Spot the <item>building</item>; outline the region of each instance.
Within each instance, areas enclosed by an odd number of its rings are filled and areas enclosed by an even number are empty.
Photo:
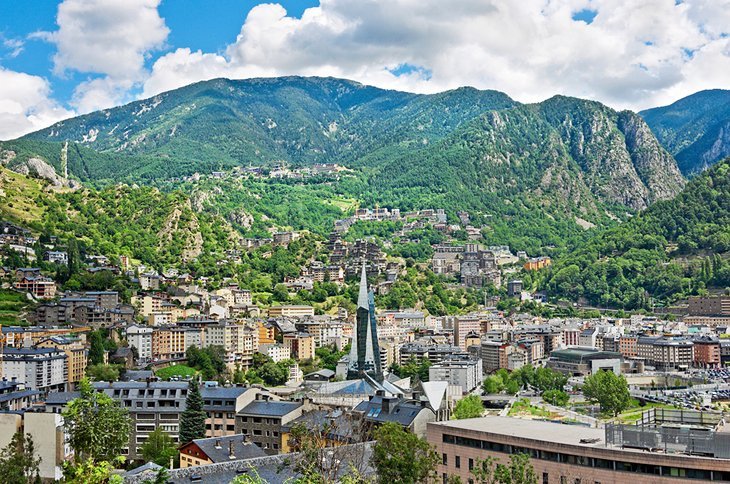
[[[14,378],[19,382],[24,383],[27,389],[45,391],[63,391],[68,380],[67,357],[64,352],[53,348],[5,348],[2,357],[2,375],[10,380]]]
[[[153,354],[152,350],[153,328],[143,326],[133,325],[127,328],[126,331],[127,339],[130,347],[136,348],[139,361],[142,362],[148,362],[152,360]]]
[[[702,337],[698,337],[693,340],[693,344],[694,366],[702,368],[719,368],[721,365],[721,352],[719,339],[711,336],[704,336]]]
[[[63,418],[59,414],[36,412],[17,412],[0,414],[0,447],[5,448],[15,432],[20,430],[32,438],[34,445],[34,457],[39,458],[39,477],[45,482],[59,482],[63,479],[62,466],[63,462],[73,458],[73,452],[67,442],[67,436],[63,429]]]
[[[296,332],[298,333],[289,333],[283,335],[283,346],[289,349],[291,357],[300,361],[314,358],[316,346],[314,337],[308,333]]]
[[[232,387],[221,387],[204,385],[201,389],[201,396],[204,402],[203,409],[207,412],[206,427],[206,436],[211,437],[229,436],[235,434],[235,422],[236,414],[247,405],[253,401],[263,391],[258,388]]]
[[[550,368],[561,372],[567,375],[578,376],[593,374],[600,370],[610,370],[617,374],[621,374],[621,367],[622,357],[620,353],[601,351],[594,348],[586,347],[572,347],[556,350],[551,352],[547,365]]]
[[[376,427],[388,422],[397,423],[407,430],[421,437],[426,435],[426,423],[436,421],[436,414],[428,405],[426,400],[422,401],[406,400],[397,396],[386,396],[382,390],[378,390],[374,396],[370,396],[369,401],[363,401],[354,408],[355,412],[359,413],[366,428]]]
[[[730,316],[730,296],[694,296],[689,298],[688,303],[688,311],[690,316]]]
[[[471,334],[480,334],[481,330],[481,322],[480,317],[473,315],[465,315],[463,316],[456,316],[453,321],[453,342],[454,346],[458,346],[462,351],[466,351],[467,348],[466,343],[467,336]]]
[[[484,379],[483,375],[482,360],[463,355],[457,355],[446,359],[435,365],[429,366],[429,381],[444,381],[452,385],[460,386],[463,394],[470,392],[481,385]]]
[[[688,429],[682,438],[668,427],[658,431],[650,427],[608,425],[603,429],[530,420],[493,416],[481,418],[428,423],[427,439],[442,459],[436,470],[444,483],[452,476],[459,476],[464,483],[474,478],[470,471],[478,461],[491,457],[506,465],[511,454],[528,454],[538,481],[545,484],[582,483],[674,483],[692,480],[707,481],[727,481],[730,477],[730,461],[726,446],[730,439],[726,432],[714,432],[708,429]],[[652,448],[636,443],[640,433],[646,436],[643,441],[656,447]],[[692,451],[692,445],[700,439],[703,443],[702,450]]]
[[[507,283],[507,293],[509,297],[520,297],[523,289],[523,280],[512,280]]]
[[[539,270],[550,266],[552,262],[550,257],[538,257],[536,258],[532,258],[525,262],[523,266],[524,270]]]
[[[647,365],[651,365],[660,370],[675,369],[686,369],[692,366],[694,362],[694,346],[692,341],[676,338],[652,337],[645,336],[637,338],[637,356],[644,359]]]
[[[103,391],[127,408],[132,421],[128,451],[123,453],[128,459],[133,460],[141,459],[141,446],[147,439],[149,434],[159,427],[168,434],[174,442],[178,443],[179,425],[180,414],[185,411],[188,388],[188,383],[184,382],[115,382],[109,383],[99,382],[93,384],[97,391]]]
[[[45,251],[43,255],[43,260],[47,262],[62,265],[68,265],[68,256],[66,252],[58,251]]]
[[[16,290],[29,293],[36,299],[53,299],[56,295],[56,284],[52,279],[41,276],[26,276],[15,282],[14,287]]]
[[[25,389],[25,385],[13,379],[9,380],[5,377],[0,382],[0,412],[18,412],[30,408],[42,395],[42,391]]]
[[[362,266],[356,317],[356,324],[353,333],[349,358],[348,379],[362,378],[366,373],[372,375],[379,379],[382,375],[374,300],[374,295],[372,291],[368,292],[366,268],[364,262]]]
[[[302,415],[304,405],[300,402],[293,402],[273,401],[265,397],[251,402],[238,412],[235,419],[235,428],[236,434],[244,434],[254,443],[270,455],[280,453],[283,444],[282,440],[283,426]]]
[[[298,305],[290,305],[288,306],[271,306],[268,311],[269,317],[282,317],[299,318],[311,316],[314,316],[314,309],[312,306]]]
[[[180,448],[180,468],[193,467],[203,465],[262,457],[267,455],[262,449],[252,442],[246,435],[241,434],[222,437],[216,437],[201,439],[196,439],[189,443],[183,444]]]
[[[67,358],[66,361],[68,389],[72,388],[85,377],[86,374],[88,351],[85,347],[84,342],[79,337],[59,336],[54,336],[42,340],[37,343],[37,347],[42,348],[54,348],[64,352]]]
[[[292,347],[277,343],[271,343],[269,344],[261,344],[259,347],[258,352],[267,356],[275,362],[283,361],[291,358],[291,348]]]

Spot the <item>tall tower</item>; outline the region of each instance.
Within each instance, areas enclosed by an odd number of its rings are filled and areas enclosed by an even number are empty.
[[[356,315],[356,325],[354,329],[349,361],[348,379],[360,378],[368,374],[378,379],[382,377],[375,310],[374,303],[374,295],[372,291],[368,291],[366,270],[363,262]]]

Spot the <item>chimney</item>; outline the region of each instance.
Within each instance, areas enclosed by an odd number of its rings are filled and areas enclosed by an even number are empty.
[[[216,439],[215,442],[215,448],[217,449],[221,449],[221,443],[220,439]]]
[[[234,449],[234,444],[233,440],[230,440],[229,443],[229,459],[233,460],[234,458],[235,460]]]
[[[390,414],[395,405],[397,398],[395,397],[383,397],[381,407],[384,412]]]

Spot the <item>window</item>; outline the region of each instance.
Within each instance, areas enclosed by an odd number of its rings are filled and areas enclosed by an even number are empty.
[[[543,472],[542,477],[542,483],[545,484],[549,484],[549,475],[547,472]]]
[[[471,458],[469,458],[468,463],[468,469],[471,471],[473,468],[474,464],[474,460]]]
[[[448,465],[448,460],[447,455],[448,454],[444,453],[442,455],[442,464],[444,465]]]
[[[455,456],[455,466],[456,468],[460,468],[460,456]]]

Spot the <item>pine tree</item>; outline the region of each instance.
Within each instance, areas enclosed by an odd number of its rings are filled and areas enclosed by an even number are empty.
[[[203,400],[199,389],[197,380],[195,379],[190,381],[186,403],[186,408],[180,417],[180,428],[179,439],[181,444],[187,443],[193,440],[205,437],[205,422],[207,415],[203,408]]]

